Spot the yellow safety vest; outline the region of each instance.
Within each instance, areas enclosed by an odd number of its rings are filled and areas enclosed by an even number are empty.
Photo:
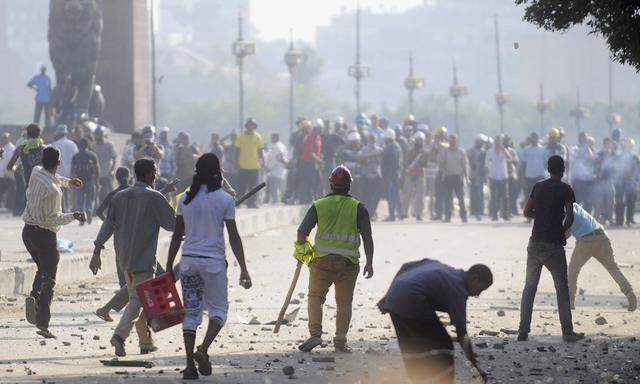
[[[321,257],[331,254],[340,255],[346,257],[355,264],[359,264],[359,259],[360,235],[357,224],[357,214],[359,201],[350,196],[336,194],[317,200],[314,204],[317,215],[317,228],[314,247],[315,257]]]

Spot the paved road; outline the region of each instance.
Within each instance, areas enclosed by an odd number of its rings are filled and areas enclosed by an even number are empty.
[[[295,346],[307,336],[305,294],[308,273],[304,270],[295,295],[300,301],[298,319],[274,336],[271,325],[242,323],[252,318],[264,323],[275,319],[294,268],[290,250],[296,227],[286,227],[262,233],[244,240],[254,287],[247,291],[237,286],[239,271],[232,261],[229,270],[231,284],[229,321],[213,347],[214,376],[201,382],[240,383],[291,383],[282,373],[282,366],[291,365],[296,369],[296,381],[308,383],[403,383],[405,379],[389,319],[374,308],[374,304],[385,291],[393,275],[403,262],[425,257],[435,258],[461,268],[482,261],[494,270],[496,284],[481,297],[469,301],[469,328],[475,343],[484,343],[477,350],[481,364],[491,372],[493,383],[570,383],[633,382],[640,374],[640,364],[637,360],[640,344],[633,338],[640,329],[639,312],[629,313],[621,306],[625,300],[604,270],[593,261],[586,266],[579,282],[586,293],[578,299],[579,308],[573,314],[577,330],[587,332],[590,340],[570,346],[561,342],[552,282],[548,273],[544,272],[537,298],[531,342],[516,343],[515,338],[499,331],[517,328],[519,298],[524,279],[525,246],[530,230],[524,223],[415,223],[401,223],[378,223],[373,227],[376,244],[375,275],[371,280],[360,279],[357,286],[350,343],[356,350],[351,356],[334,355],[330,345],[311,355],[298,352]],[[24,320],[21,296],[16,303],[5,298],[0,301],[0,383],[181,383],[179,371],[184,365],[180,328],[173,328],[155,335],[160,351],[149,358],[156,364],[151,369],[102,367],[98,360],[113,358],[108,340],[115,324],[102,322],[91,314],[117,288],[114,276],[100,276],[89,281],[60,287],[53,308],[52,331],[60,336],[57,340],[43,342]],[[610,231],[624,273],[637,285],[640,281],[640,264],[635,250],[640,232],[634,228]],[[456,371],[458,383],[473,383],[472,373],[458,351]],[[325,321],[328,341],[334,329],[335,301],[328,297]],[[314,363],[312,357],[335,356],[337,363]],[[136,339],[135,335],[127,346],[129,353],[136,353]],[[599,326],[594,323],[596,316],[604,316],[609,324]],[[497,336],[480,335],[482,330],[500,332]],[[501,309],[505,314],[502,318],[496,315]],[[126,359],[140,359],[133,354]]]

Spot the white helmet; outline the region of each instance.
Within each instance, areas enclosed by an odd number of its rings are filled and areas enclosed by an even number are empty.
[[[396,134],[394,130],[390,128],[389,128],[385,130],[384,135],[385,139],[394,140],[396,139]]]
[[[347,135],[347,141],[350,142],[359,142],[361,141],[361,137],[359,133],[357,132],[352,132]]]
[[[417,131],[414,135],[413,134],[412,141],[416,142],[415,141],[419,140],[424,142],[426,138],[426,136],[423,131]]]
[[[313,121],[313,127],[323,127],[324,125],[324,121],[322,119],[318,118]]]
[[[486,135],[482,134],[477,134],[475,139],[476,141],[480,141],[486,143],[488,141],[488,137]]]

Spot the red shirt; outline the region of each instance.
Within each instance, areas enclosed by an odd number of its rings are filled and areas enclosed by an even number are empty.
[[[313,132],[309,132],[305,137],[303,141],[303,148],[302,152],[300,156],[300,160],[311,163],[317,163],[319,158],[321,157],[322,145],[321,135]],[[312,156],[312,153],[316,155],[317,159]]]

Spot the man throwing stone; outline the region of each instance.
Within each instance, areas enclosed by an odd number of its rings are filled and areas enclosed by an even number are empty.
[[[518,341],[527,341],[530,330],[534,301],[543,265],[549,270],[554,282],[557,298],[559,316],[562,328],[563,340],[567,342],[574,342],[584,338],[584,334],[574,332],[573,327],[567,276],[567,265],[564,246],[566,245],[566,232],[574,223],[573,204],[576,198],[571,187],[562,181],[565,169],[564,161],[560,156],[554,155],[549,158],[547,165],[550,178],[539,182],[535,184],[524,210],[524,215],[534,220],[532,233],[527,250],[527,261],[525,286],[522,295],[520,321]]]
[[[486,383],[487,374],[478,366],[467,331],[466,303],[469,296],[477,296],[493,284],[493,277],[489,267],[480,264],[472,266],[468,271],[460,270],[434,260],[425,259],[404,264],[394,278],[386,295],[377,305],[383,314],[389,313],[395,329],[408,376],[413,383],[454,384],[454,349],[452,339],[435,312],[448,312],[452,324],[456,327],[457,338],[468,359]]]

